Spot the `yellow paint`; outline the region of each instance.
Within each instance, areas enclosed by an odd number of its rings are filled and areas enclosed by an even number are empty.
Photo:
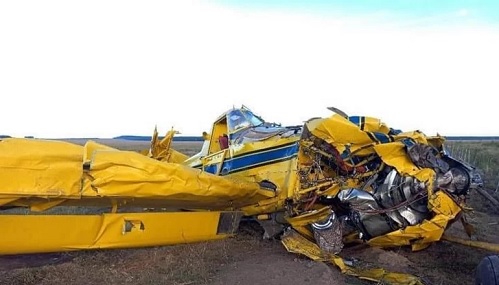
[[[400,142],[395,142],[393,143],[389,143],[377,145],[374,148],[377,153],[383,160],[386,164],[396,168],[399,173],[413,176],[417,178],[421,181],[429,181],[434,179],[435,173],[432,169],[428,168],[421,169],[414,165],[408,156],[405,150],[405,146]]]
[[[81,200],[83,205],[109,203],[113,199],[124,201],[131,200],[135,206],[155,204],[161,206],[173,206],[189,208],[222,209],[251,205],[275,195],[270,191],[261,190],[258,183],[228,179],[175,163],[166,163],[147,157],[135,152],[121,151],[89,141],[84,147],[60,142],[17,139],[8,139],[0,142],[0,151],[2,158],[0,165],[0,198],[5,205],[20,205],[33,206],[33,210],[44,210],[62,203],[66,204],[73,200]],[[12,177],[22,177],[22,179],[12,179]]]
[[[284,205],[284,200],[287,199],[289,194],[293,193],[296,181],[297,161],[296,157],[291,157],[284,161],[266,162],[270,164],[260,165],[257,164],[248,166],[248,168],[234,173],[230,173],[224,177],[233,181],[245,181],[252,182],[269,181],[277,186],[276,193],[274,194],[267,190],[268,199],[263,199],[242,208],[246,215],[254,215],[262,213],[270,213],[282,210]],[[279,149],[279,146],[285,147],[292,143],[297,141],[298,137],[291,137],[289,138],[284,138],[253,142],[240,145],[236,145],[230,146],[228,150],[213,154],[201,160],[203,168],[215,164],[217,172],[221,172],[220,167],[224,159],[235,157],[242,158],[252,153],[258,152],[263,154],[269,151],[269,147],[273,150]],[[277,195],[277,200],[273,197]]]
[[[441,240],[445,240],[447,241],[456,243],[472,247],[483,249],[494,252],[499,253],[499,245],[497,244],[490,243],[481,241],[469,240],[447,235],[443,235]]]
[[[184,161],[189,157],[171,148],[172,141],[174,136],[177,132],[173,130],[168,131],[164,138],[159,140],[157,129],[156,127],[152,137],[150,150],[148,151],[147,156],[160,161],[169,162],[180,163]]]
[[[5,230],[0,237],[0,254],[12,254],[46,252],[67,251],[86,249],[121,248],[166,245],[220,239],[233,234],[233,232],[217,234],[221,212],[182,212],[170,213],[134,213],[91,215],[0,215],[0,223]]]
[[[219,137],[223,136],[224,135],[229,135],[228,130],[226,117],[222,115],[213,125],[210,141],[211,142],[209,148],[209,154],[217,153],[218,152],[222,150],[222,149],[219,143]]]
[[[58,197],[79,196],[81,188],[82,167],[83,155],[83,147],[68,143],[56,141],[33,140],[27,139],[5,139],[0,142],[0,152],[1,156],[0,165],[0,199],[27,196]]]
[[[287,218],[288,222],[293,226],[305,226],[317,221],[320,221],[326,219],[331,213],[331,211],[329,207],[323,207],[323,208],[316,210],[311,211],[295,217],[289,218]]]
[[[395,231],[382,236],[376,237],[368,241],[368,243],[375,246],[388,247],[407,245],[412,245],[412,250],[418,250],[426,248],[431,243],[440,240],[450,220],[454,219],[460,211],[459,205],[457,205],[446,193],[439,191],[433,197],[429,199],[429,203],[433,206],[432,210],[437,213],[432,219],[424,221],[420,224]]]

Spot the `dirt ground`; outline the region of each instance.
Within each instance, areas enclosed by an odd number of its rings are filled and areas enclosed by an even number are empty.
[[[50,254],[7,256],[0,257],[0,284],[169,284],[183,285],[188,284],[238,284],[242,285],[259,284],[368,284],[372,283],[343,275],[333,266],[318,262],[287,252],[278,240],[262,240],[262,230],[255,223],[243,223],[237,236],[224,240],[192,244],[150,248],[115,250],[104,250]],[[427,284],[473,284],[474,269],[482,257],[493,253],[487,251],[445,242],[438,242],[422,252],[412,252],[405,247],[386,250],[359,245],[344,250],[340,256],[353,261],[356,266],[369,267],[381,267],[391,271],[410,273],[422,277]],[[476,212],[471,217],[471,222],[477,225],[477,239],[498,242],[499,216]],[[454,235],[464,237],[461,223],[456,223],[447,231]]]

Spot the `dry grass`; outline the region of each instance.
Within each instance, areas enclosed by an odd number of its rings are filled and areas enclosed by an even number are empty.
[[[495,190],[499,181],[499,141],[485,141],[467,142],[463,141],[461,142],[451,142],[447,143],[449,149],[452,155],[465,161],[466,161],[480,169],[485,183],[485,187]]]
[[[447,144],[448,148],[452,155],[469,163],[477,167],[484,181],[484,186],[489,193],[497,199],[499,199],[499,141],[475,141],[471,142],[467,141],[460,141],[456,142],[448,142]],[[493,213],[499,213],[499,209],[494,206],[487,200],[476,193],[471,193],[469,197],[470,199],[470,205],[477,210],[482,210]]]
[[[0,257],[0,284],[34,284],[126,284],[205,284],[210,283],[218,271],[228,264],[241,259],[255,250],[260,251],[265,251],[265,247],[276,247],[280,245],[275,241],[263,241],[246,232],[234,238],[216,241],[172,246],[119,250],[101,250],[72,252],[60,254],[54,257],[54,254],[47,255],[44,266],[30,261],[44,255],[34,255],[20,256],[16,259]],[[19,264],[20,268],[13,268],[7,262]],[[63,260],[60,264],[57,259]]]

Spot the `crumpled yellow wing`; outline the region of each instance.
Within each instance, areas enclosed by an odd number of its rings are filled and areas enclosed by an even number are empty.
[[[78,197],[81,189],[82,168],[83,156],[83,147],[65,142],[22,139],[6,139],[0,141],[0,198],[7,198],[30,197],[36,196],[47,197]]]
[[[178,164],[161,162],[134,152],[118,150],[89,141],[84,147],[63,142],[53,141],[18,139],[8,139],[0,142],[0,198],[4,205],[17,203],[21,198],[23,206],[35,204],[42,208],[39,202],[54,203],[54,199],[72,200],[79,199],[88,199],[90,204],[97,197],[133,201],[134,205],[141,205],[142,200],[146,206],[152,202],[156,205],[211,209],[222,209],[250,205],[275,194],[271,191],[261,190],[257,183],[230,180]]]

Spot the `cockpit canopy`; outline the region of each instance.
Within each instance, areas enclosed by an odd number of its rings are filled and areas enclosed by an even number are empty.
[[[213,125],[209,146],[208,154],[212,154],[228,148],[230,145],[243,144],[249,142],[253,142],[265,140],[271,138],[286,137],[299,134],[301,130],[301,126],[291,127],[283,127],[278,124],[265,122],[262,118],[256,115],[249,109],[243,105],[241,108],[234,108],[224,113],[217,119]]]
[[[228,126],[228,130],[231,134],[248,127],[256,127],[264,124],[264,120],[254,114],[244,106],[239,109],[235,109],[228,111],[227,116]]]

